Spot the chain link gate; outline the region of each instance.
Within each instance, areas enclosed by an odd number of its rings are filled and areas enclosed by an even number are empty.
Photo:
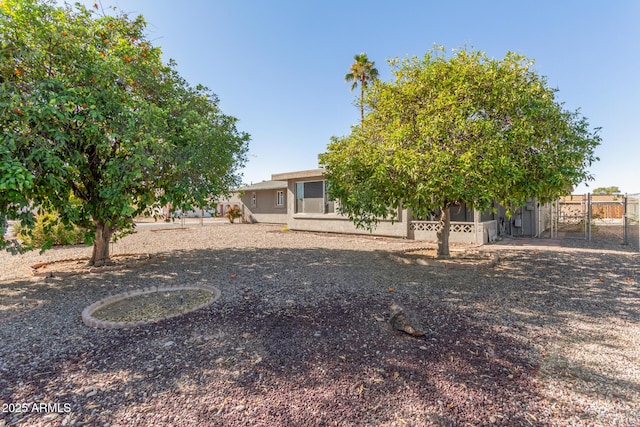
[[[602,243],[607,242],[615,244],[635,244],[640,246],[636,241],[635,236],[639,234],[637,228],[633,224],[638,225],[637,211],[634,198],[623,195],[603,195],[581,194],[562,197],[550,206],[551,211],[549,228],[540,236],[558,239],[578,239]],[[627,200],[632,200],[628,207]]]
[[[632,246],[636,251],[640,251],[640,193],[636,194],[626,195],[624,203],[624,243]]]
[[[551,205],[551,228],[550,232],[551,238],[565,238],[590,240],[590,195],[572,195],[561,198],[555,203]]]

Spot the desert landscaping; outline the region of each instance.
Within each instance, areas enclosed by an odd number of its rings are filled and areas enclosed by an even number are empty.
[[[203,225],[140,227],[137,233],[112,244],[113,266],[88,269],[84,264],[92,248],[80,245],[18,255],[0,254],[0,401],[3,405],[0,426],[248,426],[300,425],[317,426],[630,426],[640,424],[640,296],[638,254],[614,239],[561,241],[512,239],[481,247],[452,246],[452,250],[473,252],[496,262],[457,261],[401,262],[429,248],[425,242],[368,236],[294,232],[275,225],[213,222]],[[85,325],[80,314],[87,306],[108,296],[155,286],[167,287],[201,284],[220,289],[220,298],[205,307],[173,318],[125,328],[96,328]],[[409,312],[424,334],[414,336],[393,328],[390,319],[394,303]]]

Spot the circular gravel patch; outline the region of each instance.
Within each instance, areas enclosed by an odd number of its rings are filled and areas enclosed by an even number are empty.
[[[82,313],[83,322],[87,325],[92,327],[112,329],[137,327],[167,319],[177,317],[201,309],[210,305],[220,297],[221,293],[219,289],[209,285],[200,284],[198,285],[191,285],[164,287],[151,287],[110,296],[94,303],[84,309]]]

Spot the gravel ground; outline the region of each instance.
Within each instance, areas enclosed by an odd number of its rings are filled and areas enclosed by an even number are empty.
[[[0,255],[0,309],[26,297],[31,309],[17,316],[0,315],[0,426],[208,426],[345,425],[398,426],[640,426],[640,296],[638,256],[608,238],[581,241],[506,240],[483,249],[499,255],[497,266],[484,268],[456,268],[399,263],[393,254],[424,246],[424,242],[368,237],[282,231],[279,226],[212,223],[202,226],[143,228],[112,246],[112,253],[147,255],[113,269],[34,278],[30,265],[90,256],[90,247],[56,248],[43,254]],[[205,282],[222,290],[222,297],[210,307],[184,316],[130,330],[105,330],[86,327],[80,317],[83,308],[108,295],[150,286]],[[390,308],[395,302],[414,314],[427,334],[419,339],[395,330],[389,325]]]

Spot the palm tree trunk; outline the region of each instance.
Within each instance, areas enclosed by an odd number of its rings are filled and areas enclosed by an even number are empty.
[[[364,125],[364,84],[365,80],[363,77],[360,86],[361,91],[360,100],[361,123],[361,127],[365,126]]]

